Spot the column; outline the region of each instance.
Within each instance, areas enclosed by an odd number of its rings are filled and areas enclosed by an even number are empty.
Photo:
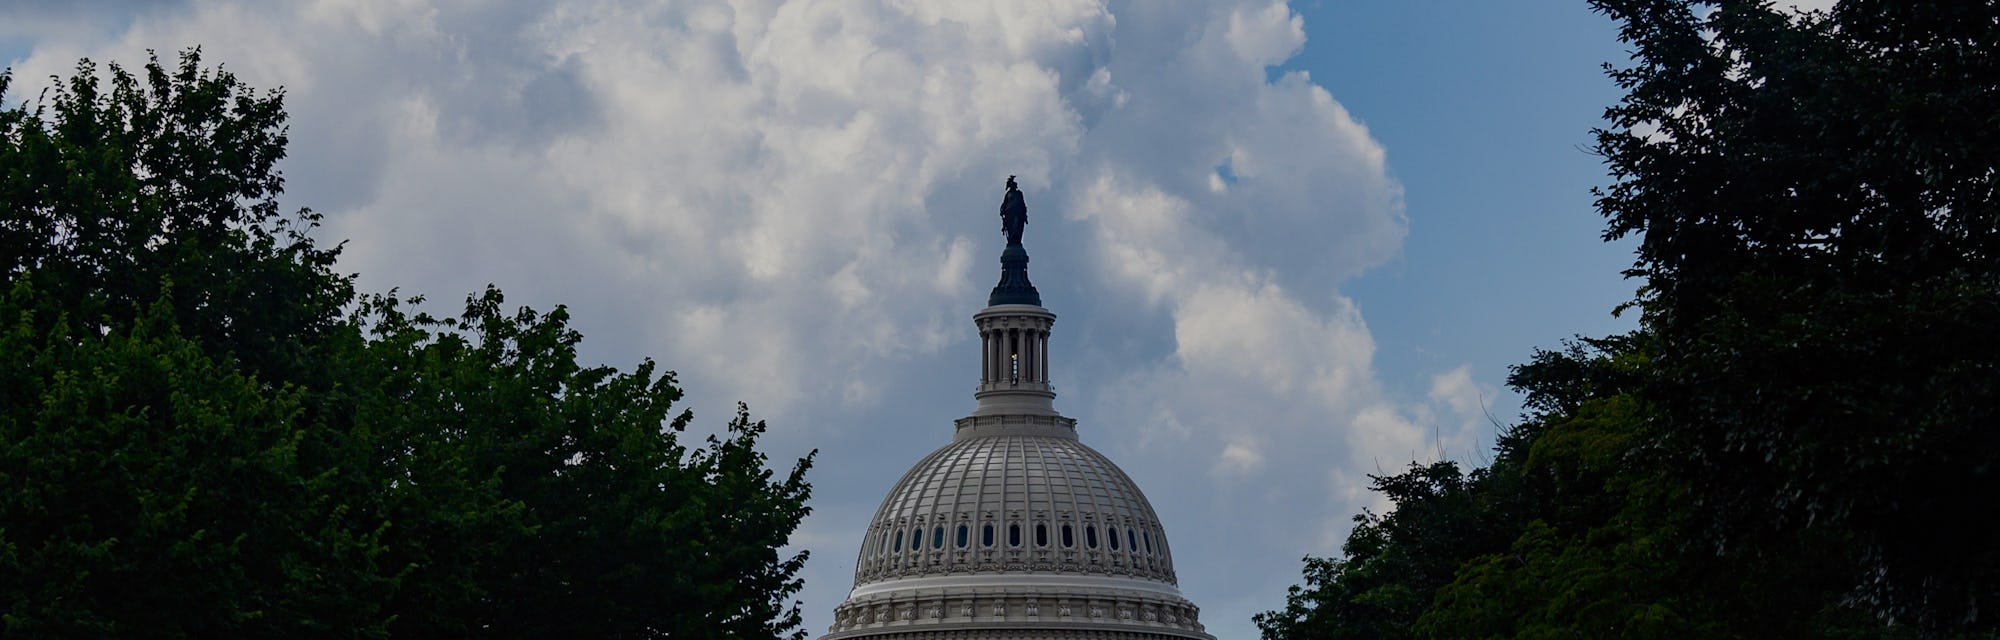
[[[1048,353],[1048,344],[1049,332],[1045,329],[1039,332],[1038,345],[1038,351],[1043,356],[1037,359],[1040,364],[1040,380],[1045,383],[1049,382]]]
[[[1036,363],[1036,355],[1033,346],[1034,332],[1031,328],[1022,330],[1022,349],[1024,353],[1022,371],[1022,379],[1027,382],[1035,382]]]

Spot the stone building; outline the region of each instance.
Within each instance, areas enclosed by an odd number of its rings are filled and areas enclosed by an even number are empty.
[[[976,410],[956,421],[951,441],[917,462],[888,492],[860,544],[853,591],[835,610],[833,626],[823,639],[1076,640],[1211,639],[1198,619],[1198,609],[1179,592],[1166,532],[1145,496],[1123,470],[1078,439],[1076,421],[1057,413],[1049,375],[1049,339],[1056,315],[1045,308],[1027,273],[1028,256],[1019,239],[1026,222],[1026,202],[1010,177],[1001,213],[1009,242],[1002,254],[1002,274],[984,309],[972,316],[981,338]]]

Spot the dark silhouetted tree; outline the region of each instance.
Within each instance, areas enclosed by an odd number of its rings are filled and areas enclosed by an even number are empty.
[[[210,637],[391,636],[769,638],[803,636],[795,601],[804,555],[778,552],[806,514],[808,456],[777,477],[756,445],[765,428],[740,409],[725,432],[694,448],[680,442],[690,420],[673,377],[647,360],[630,372],[579,363],[566,310],[505,312],[497,289],[470,297],[462,314],[440,320],[393,296],[356,296],[349,278],[331,271],[338,252],[314,244],[312,212],[283,213],[277,205],[285,134],[281,95],[251,90],[187,52],[172,69],[152,60],[139,75],[87,63],[40,98],[0,113],[0,355],[0,635],[28,637]],[[12,79],[0,74],[0,104]]]

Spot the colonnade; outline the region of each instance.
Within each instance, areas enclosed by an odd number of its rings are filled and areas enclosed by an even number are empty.
[[[996,327],[982,330],[982,368],[981,383],[985,385],[1009,383],[1046,383],[1048,379],[1047,348],[1049,333],[1047,327]]]

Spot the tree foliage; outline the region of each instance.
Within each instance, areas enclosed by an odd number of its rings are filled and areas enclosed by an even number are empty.
[[[766,427],[741,408],[724,432],[695,447],[681,442],[692,415],[673,409],[681,390],[649,360],[629,372],[580,363],[566,310],[507,312],[497,289],[469,297],[462,314],[440,319],[393,295],[360,296],[332,267],[339,251],[314,244],[312,212],[284,213],[278,205],[285,134],[281,94],[251,90],[189,51],[171,69],[154,58],[139,75],[87,63],[41,98],[0,112],[0,354],[0,553],[0,636],[537,636],[723,638],[802,636],[794,596],[804,555],[778,552],[806,513],[808,456],[780,477],[756,446]],[[0,103],[12,78],[0,74]]]
[[[1756,3],[1722,3],[1704,17],[1675,1],[1601,2],[1635,48],[1636,65],[1613,73],[1628,97],[1608,112],[1613,128],[1599,133],[1599,145],[1617,181],[1598,200],[1612,237],[1637,236],[1642,319],[1662,344],[1646,393],[1660,408],[1662,446],[1677,457],[1672,471],[1710,518],[1696,535],[1719,551],[1752,555],[1781,546],[1798,530],[1824,530],[1854,537],[1845,557],[1858,597],[1878,613],[1940,631],[1995,628],[2000,554],[1965,516],[2000,509],[1999,344],[1991,332],[2000,302],[2000,3],[1849,0],[1824,15],[1794,20]],[[1649,137],[1625,131],[1644,122],[1659,131]]]
[[[1829,12],[1798,15],[1755,1],[1594,0],[1592,5],[1619,23],[1634,64],[1610,71],[1627,96],[1609,110],[1597,143],[1615,182],[1597,194],[1609,238],[1637,237],[1639,332],[1537,354],[1508,380],[1526,396],[1523,421],[1502,433],[1493,464],[1450,486],[1454,500],[1474,513],[1441,515],[1431,497],[1392,490],[1427,477],[1438,463],[1376,482],[1398,506],[1387,516],[1364,515],[1339,559],[1309,559],[1305,587],[1294,589],[1285,609],[1258,617],[1267,638],[1374,636],[1553,638],[1636,637],[1995,637],[2000,558],[1978,516],[1998,510],[2000,342],[1990,334],[2000,301],[2000,3],[1845,0]],[[1395,593],[1396,608],[1364,607],[1382,593]]]

